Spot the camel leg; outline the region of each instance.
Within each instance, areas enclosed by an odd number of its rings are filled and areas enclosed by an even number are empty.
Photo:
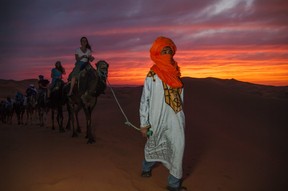
[[[52,130],[55,130],[54,121],[54,116],[55,118],[54,113],[54,109],[52,107],[51,111],[51,115],[52,125]]]
[[[75,113],[75,115],[77,126],[77,132],[80,133],[82,132],[81,129],[79,121],[78,114],[79,110],[78,109]]]
[[[77,137],[78,135],[77,131],[76,131],[74,123],[75,113],[73,106],[72,107],[71,103],[67,103],[68,114],[68,118],[67,127],[69,123],[69,125],[70,129],[72,125],[72,132],[73,130],[72,134],[72,137]]]
[[[57,120],[59,128],[60,133],[61,132],[65,132],[64,128],[63,127],[63,113],[62,106],[58,106],[57,113]]]
[[[24,112],[25,111],[21,112],[20,117],[20,122],[23,126],[24,122],[24,119],[23,121],[24,116]]]
[[[91,115],[92,111],[91,108],[85,108],[84,110],[86,118],[86,122],[87,132],[86,131],[87,137],[86,135],[87,139],[88,137],[87,144],[91,144],[95,142],[95,140],[92,132],[91,121]]]
[[[28,125],[29,117],[29,112],[30,111],[26,110],[26,120],[25,125]],[[20,118],[21,120],[21,112],[19,115],[19,119],[21,122]]]
[[[71,119],[70,121],[71,117],[71,114],[70,109],[72,108],[69,107],[69,103],[67,103],[68,119],[67,121],[66,128],[67,130],[71,130]]]
[[[74,121],[74,115],[76,114],[72,113],[71,112],[71,116],[70,120],[72,127],[73,132],[72,137],[78,137],[78,134],[75,128]]]
[[[39,108],[38,112],[39,118],[39,122],[41,127],[42,125],[42,116],[43,118],[42,113],[42,108]]]

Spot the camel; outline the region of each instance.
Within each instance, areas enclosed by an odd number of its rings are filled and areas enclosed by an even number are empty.
[[[61,132],[65,132],[64,128],[63,127],[63,106],[65,103],[65,101],[63,91],[64,83],[62,79],[57,79],[55,82],[55,83],[51,89],[51,91],[48,105],[51,111],[52,126],[52,130],[55,130],[54,121],[55,111],[57,112],[57,116],[56,116],[58,127],[59,125],[59,131]]]
[[[25,106],[27,103],[27,97],[25,97],[22,93],[18,92],[17,93],[15,97],[15,100],[14,107],[17,118],[17,121],[18,125],[24,125],[24,121],[23,119],[25,111]]]
[[[68,97],[67,107],[69,116],[68,115],[68,120],[66,128],[71,128],[70,125],[71,125],[73,130],[72,137],[77,137],[79,132],[81,134],[81,129],[79,123],[78,116],[78,112],[82,109],[84,110],[86,121],[86,127],[87,129],[86,134],[86,138],[88,138],[87,144],[95,143],[94,133],[93,135],[94,129],[91,125],[91,115],[93,110],[97,103],[97,98],[103,93],[106,88],[106,82],[108,74],[108,69],[109,65],[105,60],[101,60],[96,63],[96,69],[94,69],[90,63],[87,63],[83,70],[80,73],[78,79],[78,86],[74,86],[73,92],[72,96]],[[77,128],[75,127],[74,122],[75,118],[77,123]],[[71,87],[66,87],[69,88]]]
[[[40,89],[38,90],[37,107],[38,113],[40,125],[42,128],[45,124],[46,120],[46,116],[49,110],[47,99],[47,90],[45,89]]]
[[[37,94],[30,94],[32,95],[27,95],[26,100],[27,104],[26,102],[26,123],[25,123],[26,125],[30,123],[31,125],[33,121],[34,110],[35,112],[37,105]]]

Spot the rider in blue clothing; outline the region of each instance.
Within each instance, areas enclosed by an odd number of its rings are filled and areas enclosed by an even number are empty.
[[[23,103],[24,101],[24,95],[20,92],[18,90],[15,96],[15,101],[19,103]]]
[[[48,97],[50,97],[50,93],[54,87],[55,86],[55,82],[60,79],[61,81],[62,79],[62,75],[67,73],[65,71],[65,70],[60,61],[58,61],[55,63],[55,67],[51,70],[51,75],[52,81],[50,87],[49,85],[48,93]]]
[[[55,83],[56,80],[58,79],[62,79],[62,75],[65,74],[66,74],[65,71],[64,67],[62,66],[60,61],[58,61],[55,63],[55,67],[51,70],[52,86],[53,87]]]

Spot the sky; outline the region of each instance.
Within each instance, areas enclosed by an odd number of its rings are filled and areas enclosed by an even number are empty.
[[[64,77],[65,82],[75,63],[75,51],[80,45],[80,38],[86,35],[92,47],[93,55],[96,59],[92,64],[99,60],[106,60],[109,64],[109,83],[113,85],[142,85],[146,75],[153,63],[150,58],[149,50],[154,40],[159,36],[163,36],[171,38],[177,46],[177,51],[174,57],[181,69],[182,77],[204,78],[209,77],[224,79],[232,79],[259,84],[280,86],[288,85],[288,0],[164,0],[80,0],[2,0],[0,11],[0,66],[1,64],[0,79],[7,79],[20,80],[38,78],[39,73],[50,79],[50,72],[57,60],[61,61],[67,73]]]

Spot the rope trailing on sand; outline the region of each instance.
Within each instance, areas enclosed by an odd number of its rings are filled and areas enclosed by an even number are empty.
[[[128,119],[121,106],[112,88],[111,83],[110,85],[108,78],[107,81],[113,95],[118,106],[126,120],[125,124],[132,127],[137,130],[140,131],[140,128],[138,128],[131,123]]]

